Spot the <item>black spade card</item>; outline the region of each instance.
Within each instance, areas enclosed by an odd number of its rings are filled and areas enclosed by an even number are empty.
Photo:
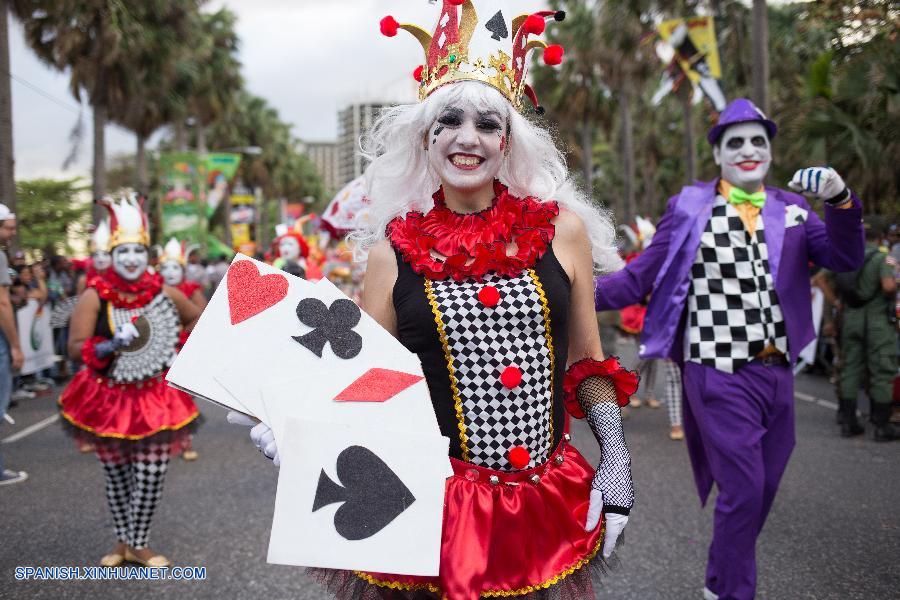
[[[432,576],[439,574],[441,537],[446,479],[453,474],[448,457],[449,439],[436,433],[422,433],[405,428],[394,418],[378,416],[389,403],[364,403],[370,417],[364,423],[352,424],[288,416],[280,434],[276,431],[281,462],[267,562],[276,564]]]
[[[387,526],[415,501],[415,497],[390,467],[372,451],[362,446],[350,446],[341,452],[337,459],[336,472],[340,483],[332,481],[323,469],[320,474],[312,511],[316,512],[322,507],[335,503],[341,503],[334,516],[334,525],[338,534],[348,540],[361,540],[375,535]]]

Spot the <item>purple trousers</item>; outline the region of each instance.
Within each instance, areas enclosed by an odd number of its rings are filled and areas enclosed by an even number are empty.
[[[697,485],[704,504],[710,488],[708,481],[714,481],[718,489],[714,518],[713,538],[709,551],[706,586],[723,600],[746,600],[754,597],[756,585],[755,546],[795,443],[793,375],[788,366],[750,363],[732,374],[687,361],[684,370],[685,411],[685,433]]]

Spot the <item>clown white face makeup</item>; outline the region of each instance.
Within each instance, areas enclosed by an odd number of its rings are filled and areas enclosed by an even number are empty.
[[[766,130],[760,123],[748,122],[734,125],[727,128],[723,134],[718,145],[714,149],[714,157],[716,164],[721,166],[721,178],[748,193],[756,192],[762,185],[771,164],[771,148]]]
[[[507,142],[506,138],[508,125],[506,116],[492,110],[482,112],[470,103],[466,102],[444,108],[427,133],[425,140],[429,164],[438,176],[443,186],[466,192],[474,191],[490,185],[499,172]]]
[[[109,268],[111,264],[111,256],[109,252],[103,251],[97,251],[92,254],[93,268],[98,271],[103,271]]]
[[[167,260],[159,264],[159,271],[165,283],[170,286],[176,286],[183,282],[183,268],[179,263],[173,260]]]
[[[279,248],[279,253],[282,258],[289,261],[297,262],[300,257],[300,247],[298,241],[292,237],[287,236],[280,240],[278,248]]]
[[[147,270],[149,255],[147,247],[136,243],[126,243],[116,246],[112,251],[112,267],[115,273],[127,281],[136,281]]]

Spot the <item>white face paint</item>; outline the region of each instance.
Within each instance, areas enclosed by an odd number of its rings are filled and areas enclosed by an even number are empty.
[[[137,281],[147,269],[149,256],[147,247],[136,243],[127,243],[116,246],[112,251],[112,267],[115,273],[127,281]]]
[[[749,193],[755,192],[762,186],[771,163],[771,149],[766,129],[759,123],[750,122],[733,125],[727,128],[723,134],[718,145],[713,149],[715,162],[721,167],[721,177],[729,183]]]
[[[289,236],[287,236],[280,240],[278,248],[279,250],[280,257],[286,260],[297,262],[299,260],[300,254],[300,246],[297,240]]]
[[[159,271],[165,283],[170,286],[176,286],[183,282],[184,271],[181,265],[176,261],[170,260],[159,263]]]
[[[469,102],[445,107],[427,133],[425,140],[429,164],[438,176],[443,186],[462,191],[474,191],[490,184],[496,177],[500,169],[507,141],[507,117],[495,111],[482,112]]]
[[[100,271],[104,271],[110,267],[111,263],[111,256],[109,252],[103,251],[95,251],[92,255],[93,266],[95,270]]]

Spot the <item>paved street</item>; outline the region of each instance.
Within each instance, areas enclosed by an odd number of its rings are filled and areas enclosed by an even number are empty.
[[[195,463],[173,460],[153,530],[152,546],[182,565],[206,566],[207,580],[199,582],[15,582],[14,566],[92,565],[112,547],[113,539],[104,497],[102,472],[93,456],[78,453],[57,422],[1,447],[10,467],[28,470],[31,478],[24,484],[0,489],[4,531],[0,548],[0,598],[111,598],[115,597],[223,599],[227,598],[298,599],[326,598],[321,589],[305,577],[301,569],[266,565],[265,557],[278,471],[253,448],[244,429],[228,425],[220,408],[201,404],[206,422],[194,441],[201,458]],[[848,441],[838,438],[832,409],[823,405],[834,400],[826,380],[800,375],[797,384],[797,446],[775,506],[758,545],[760,598],[868,599],[900,597],[900,468],[900,444],[876,444],[867,436]],[[700,598],[712,510],[699,508],[683,443],[668,441],[665,409],[631,410],[625,425],[634,463],[637,498],[619,568],[605,583],[601,597],[620,599]],[[19,424],[0,428],[0,437],[6,438],[55,413],[55,395],[24,402],[11,412]],[[592,461],[597,459],[597,447],[588,430],[578,422],[574,439]]]

